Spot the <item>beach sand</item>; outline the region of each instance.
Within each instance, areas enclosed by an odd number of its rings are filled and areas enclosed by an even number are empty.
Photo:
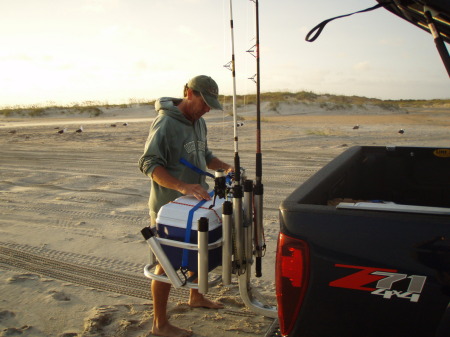
[[[149,179],[139,171],[137,163],[144,147],[150,124],[155,115],[153,107],[136,105],[128,108],[114,108],[105,110],[103,115],[95,118],[54,114],[39,118],[0,118],[0,336],[147,336],[152,324],[152,303],[150,293],[150,280],[143,275],[143,267],[148,261],[148,248],[139,231],[148,224]],[[450,147],[450,108],[385,111],[373,108],[332,111],[302,104],[281,104],[273,111],[263,104],[261,127],[262,137],[265,236],[267,249],[263,262],[263,278],[252,278],[252,283],[266,298],[269,303],[275,305],[274,268],[276,243],[278,232],[278,207],[281,201],[298,186],[334,157],[354,145],[401,145]],[[192,309],[187,304],[187,290],[172,291],[169,313],[173,322],[180,327],[193,329],[196,336],[263,336],[274,320],[254,314],[245,307],[238,295],[237,283],[234,278],[232,286],[212,288],[208,296],[225,304],[225,310]],[[233,120],[228,113],[211,111],[205,118],[208,124],[209,146],[222,160],[233,163]],[[239,156],[249,178],[254,178],[256,126],[253,106],[239,110]],[[82,125],[83,132],[75,132]]]

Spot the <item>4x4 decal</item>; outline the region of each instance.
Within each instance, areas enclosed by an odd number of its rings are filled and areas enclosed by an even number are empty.
[[[397,270],[358,266],[335,264],[335,267],[344,268],[358,269],[359,271],[338,279],[329,283],[329,286],[366,291],[371,292],[370,294],[382,296],[386,299],[390,299],[395,297],[403,299],[407,299],[413,302],[418,302],[421,293],[426,280],[426,276],[401,274]],[[394,288],[395,283],[409,278],[408,288],[400,290]]]

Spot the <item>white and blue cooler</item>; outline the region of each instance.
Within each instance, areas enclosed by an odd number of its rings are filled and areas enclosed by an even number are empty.
[[[203,217],[207,218],[209,222],[208,241],[209,244],[218,241],[222,236],[222,205],[225,199],[216,198],[214,206],[210,208],[214,200],[206,201],[200,201],[191,196],[182,196],[163,206],[158,213],[156,221],[156,226],[158,237],[171,240],[197,244],[198,236],[198,220]],[[197,251],[174,247],[167,245],[161,242],[162,247],[175,270],[182,267],[194,272],[198,272],[198,266]],[[208,250],[208,270],[210,271],[222,264],[222,246]]]

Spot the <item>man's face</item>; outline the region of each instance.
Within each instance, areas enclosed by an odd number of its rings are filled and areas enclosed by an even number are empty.
[[[206,113],[210,111],[210,107],[206,104],[201,95],[198,95],[192,94],[191,99],[191,115],[193,120],[197,120],[201,117]]]

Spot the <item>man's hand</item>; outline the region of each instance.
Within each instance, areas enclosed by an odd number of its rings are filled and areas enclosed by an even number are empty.
[[[209,194],[201,185],[197,184],[184,184],[178,189],[182,194],[187,195],[191,195],[195,197],[196,199],[201,200],[210,200],[211,198]]]
[[[189,184],[185,183],[169,174],[165,168],[161,166],[159,166],[154,169],[152,176],[152,179],[160,185],[174,190],[178,191],[184,195],[190,195],[194,196],[197,200],[210,200],[211,198],[207,191],[199,184]]]

